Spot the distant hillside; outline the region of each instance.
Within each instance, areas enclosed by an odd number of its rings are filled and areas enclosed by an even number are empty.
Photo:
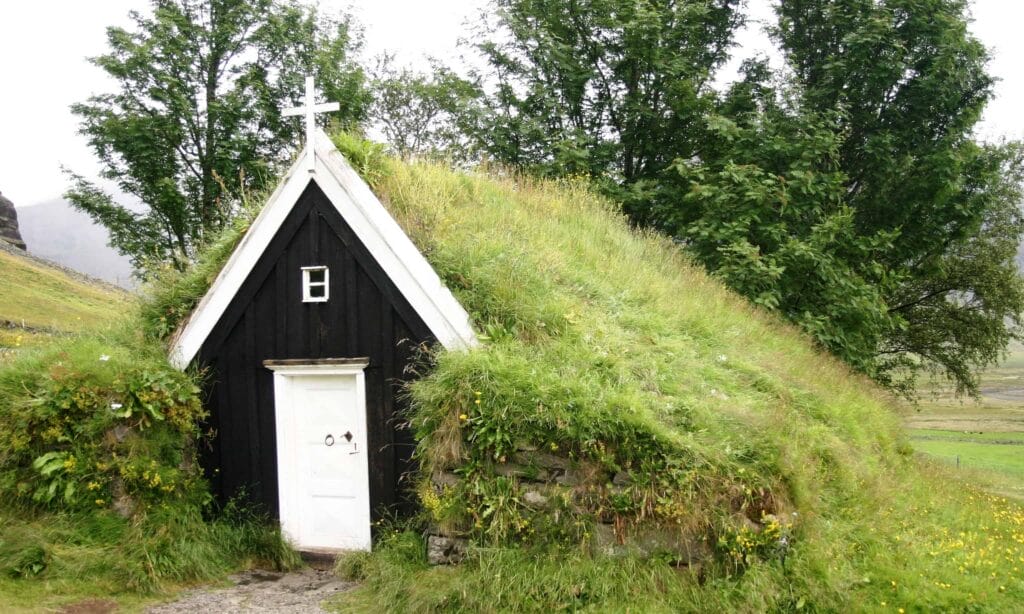
[[[63,200],[55,200],[17,208],[22,236],[30,253],[93,277],[128,288],[135,285],[129,260],[107,245],[109,237],[106,229],[94,223],[87,215],[76,210]]]
[[[26,255],[10,246],[0,245],[0,306],[0,326],[3,330],[78,332],[102,326],[124,310],[129,294],[116,287],[75,274]],[[4,338],[0,337],[0,346]]]

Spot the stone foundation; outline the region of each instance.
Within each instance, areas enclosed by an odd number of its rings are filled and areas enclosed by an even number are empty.
[[[537,512],[562,513],[562,509],[594,520],[590,541],[594,553],[609,556],[634,556],[670,555],[680,564],[693,565],[711,556],[711,547],[705,540],[688,535],[678,526],[666,527],[653,523],[628,523],[609,512],[595,512],[599,497],[594,490],[608,489],[612,492],[621,492],[631,484],[632,476],[627,470],[611,474],[595,463],[584,461],[577,461],[542,450],[530,444],[518,444],[516,453],[493,467],[494,474],[516,480],[520,504]],[[428,537],[428,559],[431,564],[455,564],[463,559],[469,542],[465,534],[433,526]],[[461,478],[457,474],[440,472],[432,475],[431,482],[438,493],[460,485]]]

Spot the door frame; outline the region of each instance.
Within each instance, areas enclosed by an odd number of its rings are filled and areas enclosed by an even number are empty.
[[[361,456],[365,461],[362,465],[361,480],[366,503],[365,510],[359,510],[364,517],[365,533],[349,543],[330,546],[302,544],[298,538],[300,531],[302,497],[299,486],[302,482],[294,474],[298,469],[297,423],[298,413],[292,405],[292,392],[295,387],[294,378],[298,376],[354,376],[356,384],[356,405],[363,410],[356,412],[361,422],[363,437],[368,438],[365,381],[365,369],[369,364],[369,358],[328,358],[324,359],[311,359],[264,360],[263,365],[273,371],[278,485],[279,520],[282,531],[293,546],[302,551],[371,550],[370,528],[369,445]]]

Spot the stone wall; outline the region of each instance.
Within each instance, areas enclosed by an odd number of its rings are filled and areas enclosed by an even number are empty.
[[[621,493],[632,485],[632,477],[626,470],[611,474],[595,463],[578,461],[540,449],[528,443],[519,443],[513,457],[493,466],[494,475],[512,479],[516,483],[519,504],[534,513],[569,514],[587,519],[590,524],[588,543],[593,553],[611,556],[636,555],[640,556],[667,555],[681,565],[695,565],[711,555],[711,546],[703,536],[686,532],[677,526],[666,527],[650,522],[624,520],[600,503],[610,494]],[[468,532],[432,526],[428,538],[428,560],[433,564],[453,564],[462,561],[470,542]],[[436,493],[459,486],[461,478],[453,473],[436,473],[430,477]]]
[[[12,202],[0,193],[0,240],[4,240],[13,245],[23,250],[27,248],[20,234],[16,210]]]

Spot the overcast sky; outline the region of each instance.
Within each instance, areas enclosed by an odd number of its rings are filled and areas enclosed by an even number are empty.
[[[58,0],[30,2],[5,2],[0,9],[0,191],[20,207],[58,198],[67,186],[59,167],[63,164],[86,176],[95,176],[98,168],[82,138],[76,134],[77,123],[67,107],[94,94],[113,90],[111,82],[84,59],[105,51],[105,28],[110,25],[128,25],[127,12],[133,9],[146,11],[149,4],[144,0],[104,0],[100,2]],[[356,0],[352,1],[330,0],[320,3],[324,11],[349,6],[366,30],[367,58],[386,50],[396,52],[403,63],[419,63],[427,54],[454,62],[457,53],[456,40],[465,33],[464,24],[475,17],[486,0]],[[979,132],[986,139],[1024,137],[1024,73],[1017,63],[1024,59],[1024,39],[1018,31],[1024,5],[1004,0],[980,0],[974,3],[972,30],[994,53],[990,71],[1002,80],[996,86],[996,99],[990,104]],[[734,52],[739,59],[769,45],[759,30],[759,21],[772,18],[767,0],[749,0],[752,26],[738,37],[742,47]]]

